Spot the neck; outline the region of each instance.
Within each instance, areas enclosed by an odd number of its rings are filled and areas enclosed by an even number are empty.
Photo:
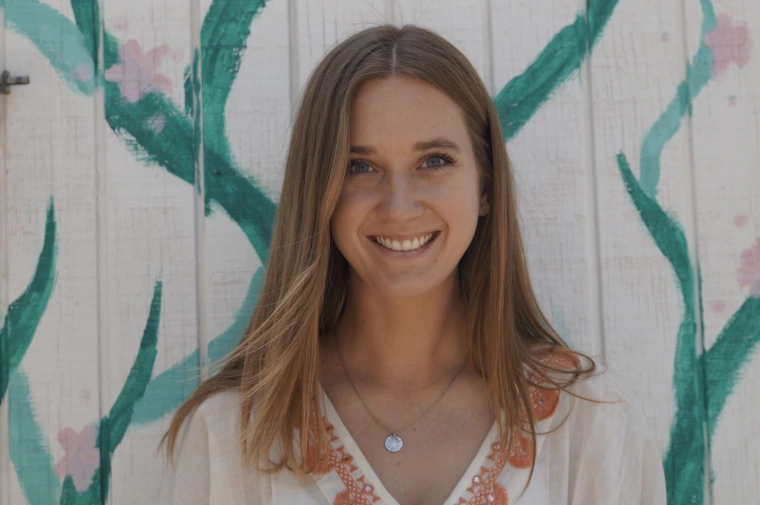
[[[435,291],[417,297],[399,298],[384,297],[360,282],[349,282],[346,306],[334,332],[347,367],[358,380],[367,381],[403,389],[421,387],[450,376],[451,372],[460,369],[469,350],[469,342],[465,331],[465,308],[455,273]]]

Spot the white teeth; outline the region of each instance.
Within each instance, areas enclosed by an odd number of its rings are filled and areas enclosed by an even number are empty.
[[[392,240],[382,237],[377,236],[373,237],[376,242],[387,248],[398,251],[408,251],[417,249],[424,246],[430,241],[434,234],[435,233],[430,233],[422,237],[416,238],[412,241],[404,240],[403,243],[396,240]]]

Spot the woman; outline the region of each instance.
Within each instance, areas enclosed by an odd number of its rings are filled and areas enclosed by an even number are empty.
[[[664,476],[660,458],[640,413],[605,375],[596,374],[593,360],[568,348],[541,313],[530,285],[518,223],[513,178],[494,104],[469,60],[443,38],[420,27],[382,25],[355,34],[330,51],[313,72],[302,95],[294,124],[265,283],[249,327],[220,372],[203,383],[175,414],[165,439],[171,464],[163,490],[161,504],[344,504],[429,505],[477,503],[565,504],[664,503]]]

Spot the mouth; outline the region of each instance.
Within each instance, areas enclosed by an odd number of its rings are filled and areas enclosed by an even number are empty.
[[[409,258],[418,256],[430,249],[432,245],[436,242],[441,233],[440,230],[438,230],[422,236],[426,239],[421,245],[418,239],[414,241],[404,241],[404,243],[397,241],[390,241],[386,239],[382,239],[376,235],[367,237],[383,252],[397,258]],[[406,250],[402,249],[406,242]]]

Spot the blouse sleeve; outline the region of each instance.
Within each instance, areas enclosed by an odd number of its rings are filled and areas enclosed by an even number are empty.
[[[624,505],[666,505],[666,488],[662,456],[651,433],[645,418],[631,394],[621,387],[615,379],[608,376],[600,382],[600,389],[590,393],[590,398],[601,398],[594,394],[602,391],[601,397],[606,403],[589,406],[588,411],[594,413],[582,429],[586,447],[576,461],[580,468],[571,495],[571,503],[578,505],[601,503],[616,503]]]
[[[204,412],[197,409],[185,420],[179,433],[173,462],[168,461],[160,496],[159,505],[210,505],[210,457],[208,428],[205,417]]]

